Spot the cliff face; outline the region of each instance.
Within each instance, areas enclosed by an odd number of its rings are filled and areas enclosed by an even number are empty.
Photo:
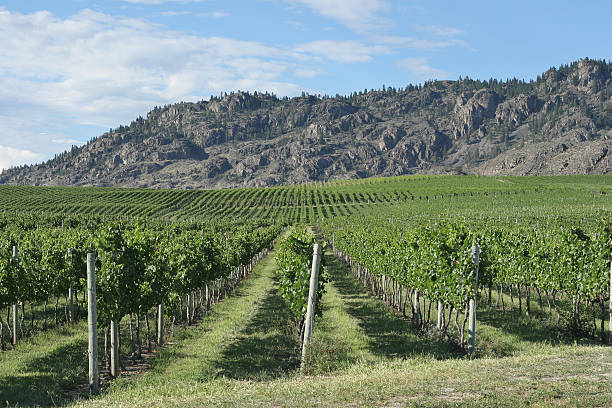
[[[263,186],[340,178],[356,178],[421,173],[462,173],[526,175],[612,173],[612,64],[585,59],[547,72],[530,84],[511,79],[507,82],[466,80],[429,82],[422,86],[355,93],[348,97],[322,98],[311,96],[279,99],[268,94],[235,93],[199,103],[182,103],[152,110],[147,116],[103,135],[84,146],[65,153],[43,164],[10,169],[0,174],[0,183],[14,184],[167,187],[197,188],[243,186]]]

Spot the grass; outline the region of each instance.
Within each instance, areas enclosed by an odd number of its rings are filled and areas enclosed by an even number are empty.
[[[518,356],[503,359],[457,360],[410,359],[374,364],[357,364],[345,372],[330,376],[320,376],[279,378],[269,381],[255,381],[219,378],[208,381],[187,381],[173,384],[175,389],[157,389],[148,387],[137,392],[122,392],[89,402],[86,406],[149,406],[245,406],[262,407],[266,406],[293,407],[322,406],[522,406],[609,406],[612,401],[610,369],[612,357],[604,348],[587,349],[564,346],[552,352],[548,351],[535,355]]]
[[[356,363],[377,363],[420,356],[432,356],[436,359],[450,358],[458,356],[455,347],[435,337],[417,335],[408,322],[399,316],[391,309],[377,299],[364,292],[363,288],[353,277],[348,269],[327,251],[326,258],[331,282],[327,285],[325,295],[322,300],[323,316],[317,323],[314,335],[308,373],[324,373],[347,368]]]
[[[608,406],[612,403],[611,378],[612,355],[608,349],[601,347],[583,347],[563,346],[556,349],[547,348],[541,352],[506,358],[487,358],[471,360],[451,359],[441,361],[422,356],[408,359],[398,359],[372,364],[360,362],[341,372],[330,375],[280,377],[267,381],[242,380],[224,377],[201,381],[192,379],[181,382],[170,381],[161,388],[140,387],[88,402],[87,406],[252,406],[306,407],[311,406],[478,406]]]
[[[306,376],[296,371],[299,346],[288,325],[288,316],[273,288],[273,261],[268,257],[254,277],[240,288],[240,293],[220,305],[215,317],[197,328],[155,366],[153,371],[134,381],[118,383],[106,395],[87,401],[78,402],[78,406],[156,407],[167,406],[248,406],[252,407],[369,406],[612,406],[612,349],[603,346],[565,344],[545,341],[544,329],[530,338],[531,326],[522,327],[520,319],[515,328],[489,324],[487,312],[494,321],[495,309],[483,310],[478,339],[482,351],[474,358],[468,358],[451,345],[432,336],[415,334],[410,324],[372,296],[366,294],[345,268],[334,260],[328,259],[331,280],[321,304],[325,316],[317,320]],[[502,341],[496,350],[494,342],[498,336]]]
[[[325,314],[315,322],[314,336],[305,375],[298,372],[300,344],[283,301],[276,292],[274,277],[275,264],[272,253],[256,267],[253,276],[239,286],[231,297],[216,305],[200,324],[179,332],[172,347],[163,348],[153,360],[151,369],[143,374],[117,380],[100,396],[71,402],[78,407],[244,406],[248,407],[373,406],[537,406],[612,406],[612,348],[584,343],[573,343],[555,333],[547,319],[519,317],[516,312],[502,312],[485,305],[480,306],[477,338],[478,354],[469,358],[447,341],[440,340],[435,333],[416,334],[410,322],[364,291],[344,266],[326,254],[331,281],[321,302]],[[82,352],[86,340],[84,324],[80,323],[73,329],[51,330],[23,342],[14,350],[0,355],[0,397],[13,405],[50,405],[62,399],[85,375],[85,359]]]
[[[20,341],[16,347],[11,351],[0,353],[0,403],[7,405],[35,406],[39,405],[43,406],[54,405],[68,398],[71,392],[87,379],[87,359],[84,353],[87,349],[87,332],[86,323],[82,321],[71,327],[61,327],[46,331],[36,336]]]
[[[299,350],[299,340],[289,324],[289,314],[274,287],[274,273],[276,265],[272,256],[268,256],[255,269],[253,276],[237,288],[233,295],[215,307],[210,315],[205,318],[199,326],[188,329],[180,342],[173,347],[163,351],[153,363],[152,370],[139,378],[115,381],[110,389],[102,396],[82,403],[97,406],[121,406],[125,400],[147,400],[151,397],[164,399],[176,393],[192,389],[199,384],[212,384],[225,381],[268,381],[275,378],[290,376],[298,366]]]

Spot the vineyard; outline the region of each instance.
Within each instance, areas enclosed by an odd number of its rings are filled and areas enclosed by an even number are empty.
[[[554,223],[559,225],[588,223],[598,218],[597,213],[609,214],[610,176],[585,176],[531,177],[429,176],[407,176],[375,179],[347,180],[269,188],[244,188],[217,190],[156,190],[150,189],[0,186],[0,208],[6,212],[30,212],[56,215],[59,223],[66,216],[94,214],[107,219],[115,217],[152,217],[173,220],[187,220],[214,217],[253,219],[262,218],[299,223],[313,223],[322,218],[367,215],[371,213],[418,222],[422,220],[456,218],[472,224],[476,222],[516,222],[517,217],[521,222],[535,221],[548,225]]]
[[[394,364],[415,354],[476,363],[489,357],[501,359],[545,344],[551,356],[566,345],[580,344],[580,353],[597,355],[604,365],[594,370],[593,383],[611,380],[599,374],[612,360],[610,349],[612,228],[612,176],[514,177],[445,176],[403,176],[377,179],[343,180],[281,187],[214,190],[169,190],[100,188],[0,186],[0,349],[0,365],[44,336],[68,339],[62,329],[86,334],[87,253],[95,254],[97,320],[101,353],[100,363],[109,379],[119,377],[150,352],[168,368],[176,358],[176,379],[207,383],[218,377],[252,379],[264,374],[294,379],[303,338],[314,242],[326,243],[316,294],[316,318],[307,372],[314,375],[355,370],[349,362],[369,365]],[[138,387],[154,387],[171,380],[156,377],[155,369],[136,384],[91,402],[116,406],[116,395],[136,399]],[[208,351],[197,361],[181,360],[181,346],[166,347],[196,334],[199,346]],[[0,396],[12,404],[47,404],[43,400],[25,400],[10,396],[9,378],[0,374]],[[87,380],[76,369],[73,377],[47,393],[64,400],[66,391]],[[230,340],[230,329],[242,325],[243,348],[220,343],[213,347],[214,334]],[[612,394],[593,393],[596,403],[612,403]],[[384,333],[385,343],[374,341]]]

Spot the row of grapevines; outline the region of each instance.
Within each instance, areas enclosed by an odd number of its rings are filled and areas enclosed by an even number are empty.
[[[83,218],[81,228],[41,227],[28,229],[27,225],[7,226],[0,230],[0,308],[19,302],[39,303],[53,296],[65,295],[72,284],[76,290],[84,290],[86,283],[86,252],[97,252],[98,321],[103,326],[130,313],[141,313],[160,303],[176,304],[182,296],[201,288],[208,282],[227,277],[240,265],[246,264],[278,235],[282,226],[261,222],[252,222],[241,224],[224,222],[164,223],[156,223],[141,221],[111,221],[100,227],[91,225]],[[20,248],[17,262],[12,260],[12,246]]]
[[[474,269],[472,261],[471,249],[476,239],[475,235],[465,227],[456,224],[446,223],[403,230],[394,225],[374,226],[364,223],[352,223],[343,225],[321,224],[328,239],[333,239],[336,247],[375,275],[382,275],[395,280],[404,286],[414,289],[430,298],[459,309],[468,301],[476,289],[474,282]]]
[[[322,228],[328,239],[334,239],[336,247],[375,274],[387,276],[433,299],[456,308],[463,306],[475,293],[473,269],[470,250],[475,243],[481,241],[479,283],[481,287],[496,284],[513,284],[563,292],[580,300],[603,300],[609,284],[608,270],[610,259],[612,235],[612,224],[608,221],[601,221],[598,228],[588,233],[578,229],[550,229],[544,231],[526,227],[476,233],[458,224],[441,222],[428,226],[412,227],[352,219],[344,222],[340,221],[323,223]]]
[[[275,258],[278,265],[277,274],[279,292],[284,299],[292,315],[301,338],[303,334],[309,293],[311,270],[315,240],[315,236],[304,227],[296,227],[284,238],[280,241],[278,251]],[[321,261],[317,292],[317,304],[323,294],[326,281],[324,270],[324,257]],[[321,316],[321,308],[315,308],[315,314]]]

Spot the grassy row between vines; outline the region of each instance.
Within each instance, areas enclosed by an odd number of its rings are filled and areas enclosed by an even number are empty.
[[[81,319],[71,326],[60,321],[60,325],[42,331],[38,324],[35,331],[29,332],[30,316],[26,315],[24,326],[27,336],[19,339],[17,346],[8,346],[8,350],[0,353],[0,401],[9,406],[49,406],[68,403],[88,396],[87,381],[87,331],[86,320]],[[238,286],[237,292],[213,305],[208,314],[202,317],[201,324],[196,326],[187,326],[183,323],[169,328],[167,332],[167,344],[161,347],[156,347],[153,341],[153,354],[146,351],[147,346],[144,317],[140,321],[143,358],[130,358],[131,348],[129,333],[129,316],[120,321],[122,337],[121,352],[123,366],[121,378],[113,381],[111,387],[138,377],[150,369],[150,364],[161,364],[166,360],[173,359],[175,343],[181,344],[192,336],[194,331],[216,324],[225,309],[243,306],[235,304],[234,296],[242,297],[243,285],[249,286],[250,278]],[[99,330],[98,337],[99,359],[103,389],[109,385],[109,377],[104,367],[103,353],[104,347],[104,337]],[[154,313],[150,313],[151,328],[154,329]],[[225,325],[231,328],[231,322],[225,321]],[[256,271],[262,267],[257,264]],[[154,330],[150,334],[154,338]]]

